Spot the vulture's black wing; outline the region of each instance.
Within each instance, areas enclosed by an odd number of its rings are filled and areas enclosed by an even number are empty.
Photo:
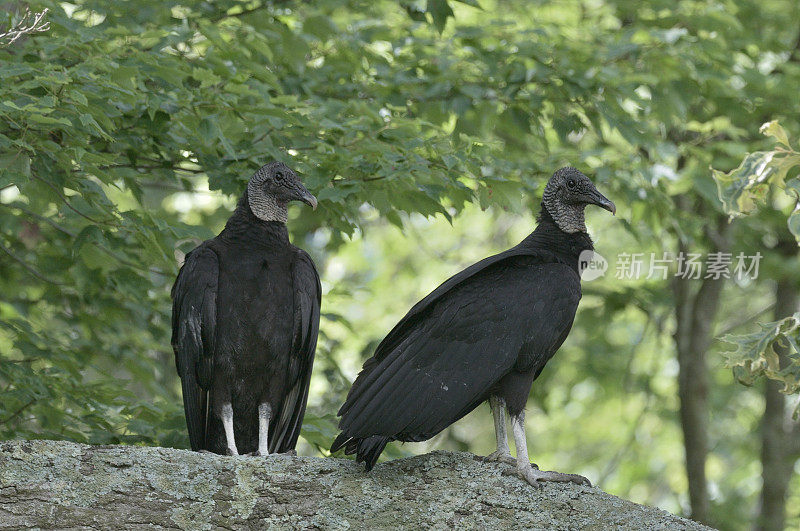
[[[293,339],[287,378],[287,389],[273,433],[269,435],[270,452],[284,453],[294,448],[300,433],[307,400],[312,369],[319,328],[321,296],[321,287],[319,278],[313,262],[309,255],[301,249],[296,249],[296,255],[293,266],[292,280],[294,288],[294,317]]]
[[[346,413],[353,398],[358,395],[360,386],[364,384],[366,380],[365,376],[390,353],[394,350],[431,306],[459,285],[479,275],[488,268],[520,256],[527,256],[531,260],[536,260],[544,262],[552,262],[556,260],[549,252],[537,250],[529,250],[521,244],[508,250],[486,258],[470,266],[448,279],[412,307],[379,344],[373,357],[367,360],[359,376],[353,384],[348,394],[347,400],[339,410],[338,415],[342,416]]]
[[[532,251],[521,244],[508,250],[486,258],[470,266],[448,279],[412,307],[406,315],[402,318],[382,341],[376,349],[375,358],[379,358],[384,354],[392,349],[397,340],[402,337],[407,327],[411,325],[434,303],[458,285],[470,279],[490,267],[518,256],[527,256],[535,260],[539,260],[543,262],[552,262],[557,260],[550,252],[537,249]]]
[[[216,302],[219,271],[217,254],[204,243],[188,254],[172,289],[173,308],[172,315],[172,342],[178,374],[181,378],[185,415],[192,450],[205,449],[208,392],[212,379],[217,307]]]
[[[491,388],[519,362],[520,351],[529,352],[543,364],[555,352],[571,326],[580,296],[578,274],[567,265],[512,250],[477,264],[450,279],[413,308],[379,346],[374,357],[367,361],[340,411],[342,433],[334,444],[333,450],[345,446],[354,450],[353,441],[375,436],[406,441],[424,440],[434,435],[466,414],[487,398]],[[366,461],[374,461],[378,455],[373,453]]]

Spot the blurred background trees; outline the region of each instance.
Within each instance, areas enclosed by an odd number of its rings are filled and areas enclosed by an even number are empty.
[[[532,230],[543,183],[555,168],[570,163],[588,174],[620,208],[617,219],[589,213],[589,227],[610,268],[604,277],[587,283],[573,333],[536,384],[528,404],[533,455],[539,465],[585,474],[610,493],[688,515],[723,529],[797,527],[800,523],[797,466],[800,436],[793,413],[798,379],[797,165],[785,162],[800,131],[800,6],[790,0],[695,0],[640,2],[626,0],[494,1],[330,1],[76,2],[5,2],[0,28],[17,27],[26,9],[47,12],[49,28],[0,49],[0,438],[43,437],[102,443],[188,445],[169,337],[169,290],[184,253],[219,230],[253,171],[268,159],[281,159],[297,170],[321,202],[316,213],[292,210],[289,225],[293,240],[313,254],[325,289],[321,335],[301,453],[323,456],[335,432],[335,413],[364,358],[413,303],[461,267],[516,243]],[[488,453],[493,440],[487,409],[483,407],[428,443],[392,447],[388,457],[443,448]],[[762,255],[758,275],[684,279],[675,268],[680,253]],[[642,274],[627,279],[620,256],[643,256]],[[650,264],[667,256],[672,267],[663,275],[649,273]],[[773,119],[783,126],[766,138],[758,127]]]

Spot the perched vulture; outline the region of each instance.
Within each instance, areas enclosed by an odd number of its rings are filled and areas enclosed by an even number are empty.
[[[313,262],[307,253],[290,243],[286,226],[288,202],[298,200],[316,208],[317,201],[301,183],[294,171],[281,162],[273,162],[262,167],[253,175],[234,212],[219,235],[204,242],[188,254],[172,289],[172,344],[181,381],[186,420],[192,449],[232,455],[282,453],[293,450],[299,436],[307,398],[319,326],[321,293],[320,282]]]
[[[615,205],[598,191],[589,179],[577,169],[566,167],[555,172],[545,188],[537,228],[517,246],[478,262],[446,281],[414,306],[380,343],[373,357],[366,361],[339,412],[341,432],[332,445],[332,452],[342,448],[371,470],[388,441],[420,441],[429,439],[488,400],[495,424],[497,450],[486,459],[516,465],[515,473],[534,486],[540,481],[567,481],[589,483],[583,476],[540,470],[529,462],[524,423],[524,408],[533,382],[567,337],[581,296],[579,254],[594,249],[584,223],[584,206],[594,204],[615,213]],[[518,459],[512,458],[506,437],[505,410],[509,412]]]

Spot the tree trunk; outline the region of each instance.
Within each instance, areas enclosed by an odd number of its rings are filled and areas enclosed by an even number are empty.
[[[792,473],[794,460],[792,441],[796,435],[797,427],[787,416],[785,395],[781,393],[782,384],[767,378],[764,390],[765,408],[762,424],[762,446],[761,451],[762,473],[762,487],[759,513],[755,528],[760,531],[782,531],[785,526],[787,492]],[[775,320],[786,317],[797,311],[800,300],[800,295],[796,281],[792,278],[783,278],[778,280],[775,291],[775,302],[774,316]],[[785,367],[787,352],[785,346],[776,344],[775,349],[781,360],[781,365]],[[797,255],[797,245],[793,238],[789,243],[791,247],[791,255]]]
[[[708,450],[708,403],[709,379],[706,354],[713,338],[712,328],[719,306],[724,280],[711,278],[700,280],[675,277],[672,285],[675,302],[676,329],[674,336],[679,366],[678,376],[681,424],[684,437],[686,468],[692,519],[704,523],[710,522],[709,503],[705,467]],[[729,224],[723,216],[716,216],[716,229],[708,234],[714,252],[729,252]],[[681,243],[678,251],[686,254],[688,250],[685,244]],[[700,286],[694,293],[691,287],[699,282]]]

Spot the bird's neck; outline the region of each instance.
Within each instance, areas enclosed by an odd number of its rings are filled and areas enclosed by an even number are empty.
[[[583,251],[593,251],[593,242],[586,232],[579,232],[567,233],[560,229],[546,208],[542,207],[537,218],[538,224],[536,228],[520,245],[532,250],[552,252],[560,260],[579,270],[578,264],[580,255]]]
[[[557,226],[566,233],[586,232],[584,212],[585,205],[577,203],[567,203],[559,199],[553,181],[548,183],[543,194],[541,205],[541,211],[546,212]]]
[[[259,190],[255,181],[251,180],[248,185],[245,195],[250,211],[258,218],[264,221],[276,221],[286,223],[288,219],[288,205],[284,202],[279,201],[274,195],[267,193],[263,190]]]
[[[289,245],[288,231],[285,223],[277,220],[265,221],[253,215],[246,190],[240,199],[234,212],[227,222],[221,235],[226,238],[240,240],[247,240],[265,244]]]

